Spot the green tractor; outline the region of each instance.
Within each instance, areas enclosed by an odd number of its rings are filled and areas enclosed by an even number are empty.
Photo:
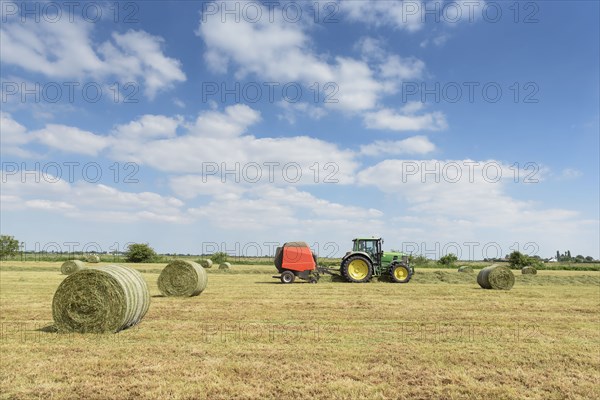
[[[353,240],[353,250],[345,255],[342,259],[340,269],[340,273],[347,281],[357,283],[369,282],[371,278],[388,274],[393,282],[400,283],[405,283],[409,282],[413,275],[414,271],[409,262],[409,257],[405,253],[399,252],[383,252],[382,247],[383,240],[380,238],[357,238]]]

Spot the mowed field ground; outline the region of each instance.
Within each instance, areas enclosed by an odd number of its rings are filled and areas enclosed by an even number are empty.
[[[367,284],[350,284],[327,278],[315,285],[301,282],[285,286],[272,277],[275,267],[234,265],[231,272],[210,269],[208,287],[198,298],[160,298],[156,283],[162,264],[130,264],[143,273],[152,294],[150,310],[138,326],[116,334],[58,334],[52,331],[51,303],[54,292],[63,279],[58,262],[5,262],[0,265],[0,315],[1,325],[0,392],[3,399],[435,399],[600,399],[600,272],[540,271],[537,276],[523,276],[515,270],[516,284],[511,291],[480,290],[474,274],[464,274],[449,270],[418,270],[410,283],[401,285],[377,280]]]

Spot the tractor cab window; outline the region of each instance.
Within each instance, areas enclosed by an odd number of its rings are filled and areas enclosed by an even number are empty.
[[[366,241],[361,241],[358,243],[357,250],[360,251],[373,255],[377,254],[377,249],[375,241],[368,241],[364,240]]]

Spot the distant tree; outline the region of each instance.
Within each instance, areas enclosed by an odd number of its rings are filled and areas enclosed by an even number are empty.
[[[4,235],[0,235],[0,259],[2,259],[16,255],[19,249],[19,241],[12,236]]]
[[[566,262],[571,261],[568,252],[569,251],[565,251],[565,252],[559,255],[558,261]]]
[[[556,260],[559,261],[560,259],[560,253],[557,249],[556,254]]]
[[[228,259],[228,254],[224,252],[216,252],[218,253],[214,253],[210,258],[215,264],[220,264],[226,262]]]
[[[409,261],[412,265],[416,266],[420,266],[425,265],[429,263],[429,259],[426,256],[422,255],[418,255],[414,256],[412,255],[410,256],[409,257]]]
[[[446,266],[452,266],[458,259],[458,257],[452,253],[450,253],[440,258],[438,262],[439,262],[439,264]]]
[[[571,255],[570,250],[567,250],[567,254],[566,255],[568,259],[568,261],[571,261],[572,259]]]
[[[583,262],[585,259],[586,258],[582,255],[577,255],[575,258],[575,262]]]
[[[510,267],[516,269],[520,269],[526,266],[530,266],[539,267],[542,265],[542,259],[538,256],[529,256],[521,253],[517,251],[513,251],[509,257],[509,263]]]
[[[149,262],[153,260],[157,255],[156,253],[147,243],[143,244],[138,243],[136,244],[130,244],[127,250],[124,254],[127,261],[129,262],[136,263]]]
[[[524,267],[525,266],[530,265],[530,261],[528,256],[518,251],[513,251],[509,256],[509,263],[512,268],[520,269]]]
[[[594,261],[594,258],[591,256],[587,256],[586,255],[585,260],[589,262]]]

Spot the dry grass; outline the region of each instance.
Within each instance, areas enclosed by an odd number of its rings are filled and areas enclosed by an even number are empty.
[[[539,271],[537,276],[518,276],[511,292],[481,290],[472,276],[454,271],[417,271],[413,282],[403,285],[380,282],[356,285],[325,280],[316,285],[302,283],[283,285],[271,277],[275,267],[240,266],[234,271],[209,271],[209,285],[200,297],[186,298],[154,297],[147,315],[138,326],[120,333],[103,335],[57,334],[43,328],[51,324],[51,299],[62,278],[59,263],[7,263],[0,266],[0,316],[2,323],[0,374],[1,398],[104,399],[317,399],[587,399],[599,397],[599,316],[600,289],[598,272]],[[160,265],[131,265],[142,271],[153,296],[160,295],[156,285]]]

